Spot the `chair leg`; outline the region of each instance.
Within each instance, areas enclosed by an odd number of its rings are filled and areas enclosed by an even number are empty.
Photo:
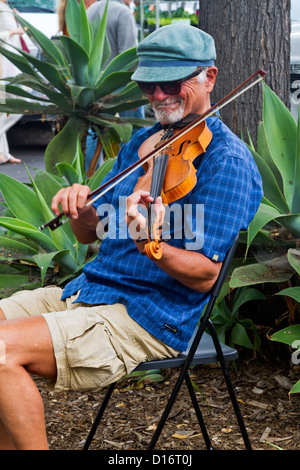
[[[153,450],[155,446],[163,428],[175,401],[182,384],[186,374],[186,371],[184,367],[181,371],[174,388],[173,389],[171,395],[169,399],[162,415],[148,447],[148,450]]]
[[[193,386],[190,379],[188,372],[185,377],[186,384],[190,395],[191,399],[201,430],[207,449],[208,450],[213,450],[213,449],[203,418],[194,390]]]
[[[111,384],[110,385],[103,400],[95,419],[88,435],[83,447],[83,450],[88,450],[89,447],[96,431],[102,418],[104,412],[106,408],[110,398],[116,385],[116,382],[115,382]]]
[[[248,435],[241,412],[239,407],[234,389],[230,378],[229,373],[219,340],[213,325],[209,319],[207,325],[213,340],[217,353],[217,357],[222,369],[224,377],[231,400],[240,429],[244,442],[245,446],[247,450],[252,450],[251,444]]]

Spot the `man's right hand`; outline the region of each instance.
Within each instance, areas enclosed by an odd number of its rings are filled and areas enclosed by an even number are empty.
[[[57,194],[53,197],[52,201],[51,208],[55,215],[59,215],[60,212],[59,205],[61,205],[61,209],[63,213],[71,218],[77,220],[79,215],[78,211],[82,210],[85,206],[87,202],[88,196],[92,190],[88,186],[82,185],[76,183],[71,186],[60,190],[59,190]]]

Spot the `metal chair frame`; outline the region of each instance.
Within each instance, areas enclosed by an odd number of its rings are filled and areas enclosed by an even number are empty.
[[[189,375],[189,369],[191,365],[196,365],[208,363],[219,363],[221,367],[231,401],[245,446],[246,450],[251,450],[251,445],[230,377],[226,362],[234,360],[239,356],[236,349],[228,347],[220,342],[210,318],[211,312],[224,282],[232,259],[238,243],[238,236],[234,242],[228,252],[224,261],[218,278],[212,289],[210,298],[204,313],[186,351],[174,358],[160,360],[150,361],[140,364],[135,371],[181,367],[181,371],[149,445],[148,450],[153,450],[165,424],[171,410],[183,383],[185,381],[197,417],[207,450],[214,450],[200,409]],[[84,445],[83,450],[88,450],[117,382],[114,382],[109,386],[89,433]],[[210,334],[205,333],[206,328]]]

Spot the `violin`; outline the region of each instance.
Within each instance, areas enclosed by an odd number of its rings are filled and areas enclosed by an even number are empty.
[[[204,152],[211,141],[212,135],[206,124],[205,120],[259,82],[265,77],[266,71],[258,70],[235,89],[189,124],[182,128],[175,131],[173,135],[161,135],[161,131],[153,135],[142,144],[139,150],[139,160],[89,194],[89,200],[85,207],[87,207],[123,180],[139,167],[143,166],[146,174],[139,178],[135,189],[143,189],[149,191],[154,200],[161,194],[163,202],[167,204],[177,200],[190,192],[196,184],[196,171],[193,165],[193,161],[199,154]],[[149,242],[145,247],[146,254],[152,259],[161,259],[161,250],[159,244],[159,228],[156,224],[153,203],[148,205],[148,213],[150,212],[148,219]],[[38,228],[43,231],[47,226],[53,231],[67,221],[67,217],[63,212],[48,222]],[[249,84],[256,76],[260,76],[253,83]]]
[[[200,124],[185,133],[184,139],[177,139],[171,144],[161,153],[145,163],[143,167],[145,171],[144,175],[138,178],[134,191],[141,189],[149,192],[154,201],[158,196],[161,196],[163,204],[169,204],[183,197],[192,191],[197,182],[196,171],[193,162],[195,158],[205,152],[207,147],[212,139],[212,133],[208,127],[206,121],[201,121]],[[145,254],[152,260],[162,258],[162,251],[160,245],[160,236],[154,208],[154,203],[148,203],[148,241],[144,248]],[[171,136],[169,132],[176,134],[178,129],[171,130],[170,128],[166,131],[162,130],[150,136],[139,148],[138,154],[141,159],[146,155],[162,141]]]

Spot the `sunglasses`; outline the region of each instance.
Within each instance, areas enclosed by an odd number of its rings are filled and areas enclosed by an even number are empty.
[[[174,81],[164,82],[137,82],[138,85],[142,92],[146,94],[152,94],[155,92],[156,86],[159,86],[163,93],[170,95],[178,95],[181,91],[181,84],[186,81],[190,79],[199,75],[204,69],[199,69],[194,72],[185,78]]]

